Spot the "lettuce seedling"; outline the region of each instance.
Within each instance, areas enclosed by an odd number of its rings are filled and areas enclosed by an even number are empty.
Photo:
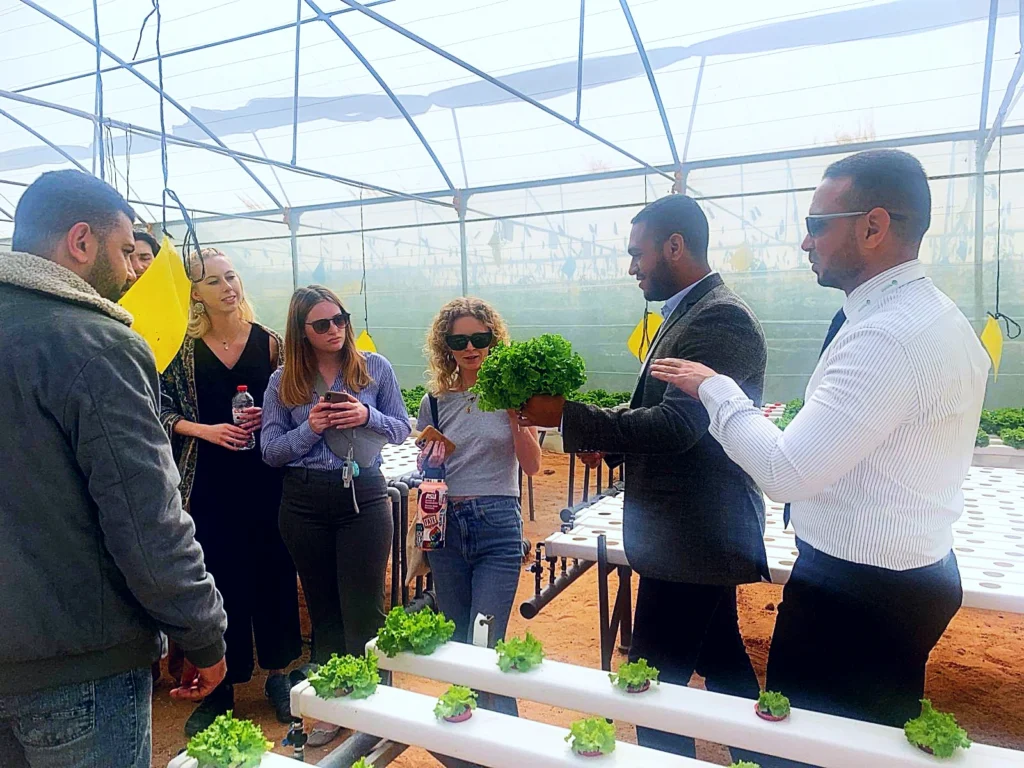
[[[609,678],[614,685],[629,692],[639,692],[646,689],[651,682],[658,683],[659,669],[648,665],[646,659],[641,658],[636,662],[622,664],[617,673],[609,674]]]
[[[738,761],[730,764],[729,768],[760,768],[759,764],[747,761]]]
[[[999,432],[999,436],[1004,444],[1012,448],[1019,449],[1024,448],[1024,427],[1012,428],[1004,429]]]
[[[767,691],[762,691],[759,696],[757,703],[757,710],[760,715],[775,718],[786,718],[790,713],[790,703],[788,698],[780,693]]]
[[[497,642],[495,648],[498,654],[498,667],[504,672],[515,670],[521,672],[526,672],[540,664],[544,657],[542,645],[528,630],[524,639],[512,638],[508,640],[501,640]]]
[[[433,712],[438,719],[447,719],[461,716],[468,710],[474,710],[477,705],[477,693],[468,687],[453,685],[438,699]]]
[[[390,658],[403,651],[410,651],[419,655],[429,655],[437,648],[451,639],[455,630],[455,623],[445,618],[444,614],[434,612],[429,608],[424,608],[418,612],[409,614],[400,606],[395,606],[386,618],[385,625],[378,633],[377,648]]]
[[[565,741],[570,742],[571,749],[577,754],[591,756],[611,754],[615,748],[615,730],[613,725],[603,718],[597,717],[591,717],[578,720],[572,723],[569,734],[565,737]]]
[[[226,714],[219,715],[209,727],[192,737],[187,746],[187,755],[197,760],[200,768],[254,768],[261,762],[263,754],[274,747],[273,742],[267,741],[260,727],[251,721],[234,719],[233,712],[229,710]]]
[[[340,696],[350,696],[354,699],[366,698],[373,694],[381,679],[378,670],[378,656],[370,650],[363,656],[344,655],[332,654],[329,661],[319,666],[318,670],[309,676],[308,681],[320,698],[332,698]]]
[[[972,745],[964,729],[959,727],[953,715],[934,710],[929,699],[921,700],[922,710],[920,716],[907,722],[904,727],[906,737],[910,743],[937,757],[944,758],[951,757],[957,748],[968,748]]]

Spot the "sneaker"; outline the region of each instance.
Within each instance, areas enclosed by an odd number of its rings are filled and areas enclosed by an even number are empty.
[[[234,708],[233,685],[222,683],[207,697],[196,708],[185,723],[185,733],[189,738],[209,727],[218,716]]]
[[[291,723],[290,698],[291,687],[289,678],[282,674],[272,674],[267,679],[265,686],[265,695],[275,711],[278,722],[286,724]]]

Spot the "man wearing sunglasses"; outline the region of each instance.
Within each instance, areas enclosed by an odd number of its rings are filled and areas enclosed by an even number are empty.
[[[821,357],[806,389],[806,404],[784,433],[763,417],[732,380],[699,363],[668,359],[655,362],[652,374],[702,401],[711,419],[711,433],[773,500],[787,502],[800,551],[780,604],[767,670],[767,688],[786,692],[793,705],[897,727],[919,714],[928,655],[961,604],[962,593],[950,528],[964,510],[961,487],[970,466],[990,362],[967,319],[927,276],[917,256],[930,222],[931,198],[926,174],[915,157],[900,151],[869,151],[845,158],[828,167],[812,199],[803,248],[821,285],[841,289],[847,296],[827,335]],[[765,758],[761,766],[780,764]]]

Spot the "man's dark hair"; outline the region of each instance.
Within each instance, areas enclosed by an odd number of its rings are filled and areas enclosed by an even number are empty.
[[[155,258],[159,253],[160,247],[156,239],[150,234],[148,232],[135,230],[134,233],[134,239],[137,241],[143,241],[149,244]]]
[[[695,200],[683,194],[673,194],[659,199],[648,205],[632,219],[632,224],[643,224],[654,240],[656,246],[660,247],[673,234],[680,234],[694,259],[703,264],[707,264],[709,236],[709,224],[704,212]]]
[[[927,176],[919,160],[909,153],[897,150],[869,150],[852,155],[832,163],[825,171],[824,178],[850,178],[852,186],[846,197],[851,210],[869,211],[876,207],[908,217],[906,221],[893,220],[893,228],[906,242],[919,243],[930,226],[931,216],[931,196]]]
[[[48,256],[56,244],[76,223],[85,222],[101,237],[115,225],[119,213],[126,215],[130,221],[135,221],[135,213],[124,198],[117,190],[94,176],[75,170],[64,170],[44,173],[23,192],[15,211],[12,250],[43,256]]]

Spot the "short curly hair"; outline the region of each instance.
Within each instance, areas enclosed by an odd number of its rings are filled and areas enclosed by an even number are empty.
[[[500,344],[509,344],[510,336],[506,324],[494,307],[486,301],[476,298],[465,297],[452,300],[443,306],[434,320],[428,333],[424,354],[427,359],[428,375],[427,389],[436,397],[458,390],[459,374],[456,361],[446,342],[446,337],[458,319],[469,316],[475,318],[493,332],[492,348]]]

